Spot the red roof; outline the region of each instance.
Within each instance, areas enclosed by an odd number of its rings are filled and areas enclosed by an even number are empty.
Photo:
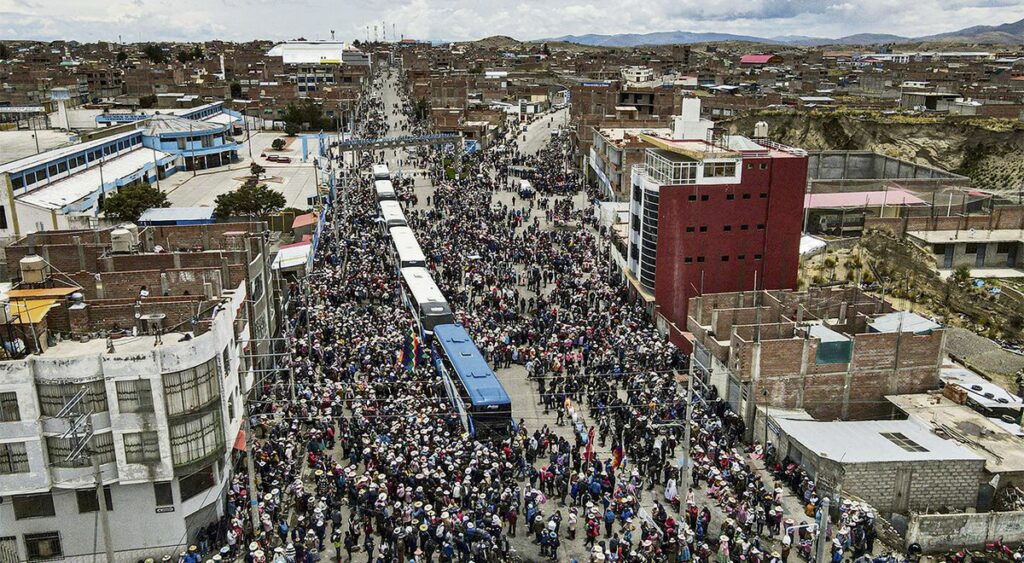
[[[310,225],[316,224],[318,220],[318,216],[314,213],[309,213],[297,216],[293,221],[292,227],[293,229]]]
[[[746,55],[742,56],[740,60],[740,64],[766,64],[770,62],[777,55],[771,54],[753,54],[751,55]]]

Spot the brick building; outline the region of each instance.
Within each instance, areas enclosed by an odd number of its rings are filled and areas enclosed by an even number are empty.
[[[704,383],[715,386],[753,430],[756,407],[807,411],[816,420],[870,419],[890,416],[894,410],[886,395],[923,392],[939,388],[945,336],[942,326],[911,313],[894,311],[888,303],[862,293],[856,288],[813,288],[805,292],[766,291],[707,294],[691,298],[686,328],[693,336],[692,372]]]

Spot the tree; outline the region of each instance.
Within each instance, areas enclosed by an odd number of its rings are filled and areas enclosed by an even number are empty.
[[[955,268],[950,278],[955,285],[963,287],[969,284],[971,277],[971,269],[969,265],[965,264],[961,264]]]
[[[294,136],[298,133],[300,129],[298,124],[293,122],[286,122],[284,130],[288,136]]]
[[[139,107],[143,109],[154,108],[157,102],[157,99],[155,95],[150,95],[148,96],[141,96],[139,99]]]
[[[116,59],[118,63],[123,63],[127,61],[128,57],[127,53],[122,50],[117,53]]]
[[[105,197],[101,205],[101,209],[107,217],[124,221],[137,221],[144,211],[151,208],[162,208],[170,206],[166,194],[147,183],[142,183],[122,187],[116,192]]]
[[[269,189],[266,183],[254,186],[243,186],[235,190],[219,195],[215,198],[215,216],[219,218],[224,219],[234,216],[264,217],[283,208],[286,204],[286,200],[282,193]]]
[[[205,53],[200,45],[195,45],[191,51],[190,55],[193,60],[205,60]]]
[[[273,140],[272,145],[271,145],[274,150],[281,150],[285,147],[285,143],[284,139],[278,138],[277,138]]]
[[[0,60],[7,60],[10,56],[10,50],[6,44],[0,41]]]
[[[307,98],[297,104],[290,103],[286,108],[283,120],[287,123],[292,123],[296,125],[296,131],[305,126],[312,130],[332,128],[333,123],[323,115],[321,106],[311,99]]]
[[[191,60],[191,54],[183,50],[179,50],[176,56],[177,60],[182,63],[185,63]]]
[[[266,172],[266,169],[262,166],[254,162],[250,165],[250,173],[257,178],[262,174]]]
[[[544,55],[549,56],[551,55],[551,51],[547,43],[544,43],[543,46],[542,51]]]
[[[156,44],[149,44],[143,49],[143,53],[153,64],[158,64],[166,62],[167,58],[162,48]]]
[[[236,82],[232,82],[230,85],[230,95],[232,99],[240,99],[242,96],[242,87],[240,83]]]

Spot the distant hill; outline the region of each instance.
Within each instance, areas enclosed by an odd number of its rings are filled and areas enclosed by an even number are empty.
[[[740,41],[773,44],[808,46],[839,45],[864,45],[894,43],[948,42],[986,44],[1024,44],[1024,19],[1019,21],[995,26],[977,26],[935,35],[913,38],[887,34],[863,33],[837,38],[792,35],[769,38],[721,33],[705,33],[682,31],[658,32],[639,34],[623,34],[603,35],[599,34],[569,35],[540,41],[561,41],[593,46],[616,47],[629,47],[645,45],[691,44],[709,42]]]
[[[763,43],[771,43],[771,40],[752,36],[738,35],[723,33],[700,33],[681,31],[673,31],[669,32],[657,32],[642,34],[626,34],[604,35],[594,34],[578,35],[569,35],[545,40],[577,43],[587,45],[609,47],[627,47],[645,45],[691,44],[696,43],[734,41],[745,41]]]
[[[927,42],[938,41],[972,43],[983,44],[1015,44],[1024,43],[1024,19],[1014,22],[994,26],[975,26],[952,32],[917,38],[918,41]]]

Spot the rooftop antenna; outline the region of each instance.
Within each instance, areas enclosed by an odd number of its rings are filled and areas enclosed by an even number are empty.
[[[335,40],[335,30],[332,29],[330,32],[332,42],[333,41]]]
[[[386,29],[386,25],[384,21],[382,19],[381,26],[383,41],[386,42],[387,40]]]
[[[392,29],[393,33],[392,34],[392,39],[395,40],[396,40],[397,36],[396,29],[396,25],[393,21]]]
[[[375,23],[373,27],[374,31],[374,42],[375,44],[378,40],[378,28],[376,24]]]

